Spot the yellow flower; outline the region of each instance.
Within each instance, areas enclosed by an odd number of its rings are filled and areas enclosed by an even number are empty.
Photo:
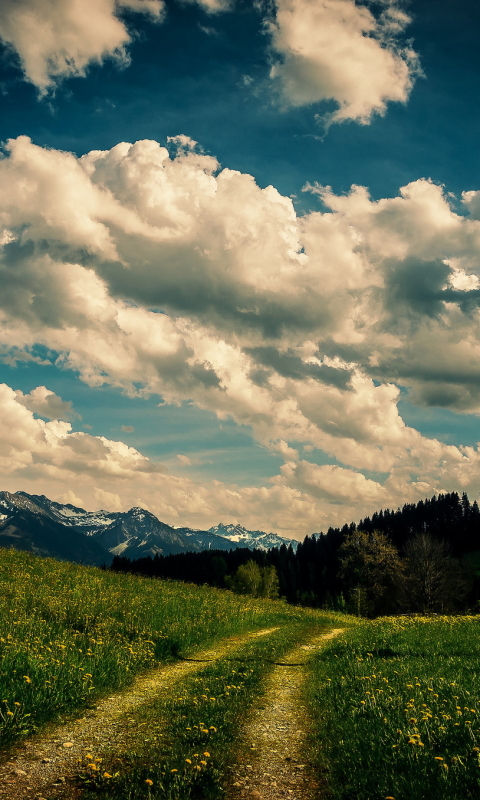
[[[192,762],[191,759],[187,759],[189,758],[185,759],[185,762],[189,764],[193,763]]]
[[[108,779],[112,777],[112,775],[107,772],[104,772],[103,777],[103,778]]]
[[[148,786],[152,786],[153,785],[153,781],[150,779],[146,779],[145,782]]]
[[[208,752],[204,752],[203,755],[208,758],[210,757],[210,753]]]

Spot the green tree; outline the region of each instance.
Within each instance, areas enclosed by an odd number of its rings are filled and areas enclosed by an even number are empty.
[[[273,599],[277,599],[279,595],[279,580],[276,568],[272,565],[261,568],[261,581],[260,596],[266,598]]]
[[[406,543],[405,550],[407,573],[406,585],[411,608],[422,613],[444,612],[454,610],[458,607],[465,598],[468,590],[468,581],[467,576],[458,561],[450,556],[449,548],[446,542],[436,540],[427,533],[423,532],[417,534]]]
[[[393,611],[398,606],[400,588],[403,581],[403,566],[398,551],[385,535],[379,531],[367,532],[355,529],[347,535],[339,549],[340,563],[340,576],[345,582],[349,598],[351,610],[359,616],[372,616]]]
[[[244,564],[239,566],[236,572],[233,576],[227,576],[225,580],[227,588],[239,594],[246,595],[251,595],[257,597],[264,597],[274,599],[278,597],[279,591],[279,582],[277,572],[274,566],[268,566],[261,568],[252,558]]]

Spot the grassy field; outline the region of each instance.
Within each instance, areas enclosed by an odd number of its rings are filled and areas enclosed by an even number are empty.
[[[445,617],[413,618],[384,618],[360,624],[320,652],[315,661],[308,689],[309,702],[315,720],[314,743],[319,767],[325,771],[332,797],[338,800],[463,800],[480,797],[480,617]]]
[[[243,721],[262,689],[264,678],[271,668],[271,661],[278,659],[294,644],[323,629],[307,619],[304,624],[287,625],[265,637],[247,643],[230,655],[183,680],[176,688],[175,696],[161,696],[152,705],[138,709],[130,722],[142,732],[140,738],[124,752],[115,752],[108,758],[96,763],[94,753],[87,753],[84,761],[83,780],[86,791],[85,800],[114,800],[118,798],[142,800],[146,797],[161,800],[218,800],[224,796],[225,773],[238,749]],[[327,631],[339,619],[322,613],[317,615]]]
[[[135,674],[156,664],[226,636],[260,628],[287,624],[307,618],[309,612],[279,602],[250,599],[215,589],[115,574],[0,548],[0,746],[37,728],[39,724],[64,712],[70,712],[90,702],[97,695],[126,685]]]

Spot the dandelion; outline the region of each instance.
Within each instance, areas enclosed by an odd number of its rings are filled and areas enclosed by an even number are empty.
[[[146,779],[145,782],[148,786],[152,786],[153,785],[153,781],[150,779]]]

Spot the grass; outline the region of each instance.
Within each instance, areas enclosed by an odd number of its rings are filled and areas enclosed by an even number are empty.
[[[314,743],[319,767],[326,771],[332,797],[336,800],[431,800],[466,800],[480,797],[480,617],[446,617],[412,618],[384,618],[358,625],[320,652],[314,661],[308,688],[308,699],[314,720]]]
[[[275,625],[284,625],[305,618],[307,612],[280,602],[250,599],[210,588],[122,575],[39,557],[9,549],[0,549],[0,746],[37,729],[40,724],[62,713],[70,713],[92,701],[95,697],[128,684],[136,673],[226,636]]]
[[[95,762],[95,754],[89,753],[84,763],[83,781],[86,788],[85,799],[112,800],[116,798],[164,800],[217,800],[222,797],[226,770],[238,748],[244,718],[262,690],[262,681],[271,668],[271,662],[280,658],[286,650],[316,632],[320,632],[320,625],[330,627],[339,621],[332,615],[313,612],[302,624],[288,625],[268,636],[250,642],[223,659],[188,677],[177,686],[173,697],[160,698],[156,703],[138,710],[131,721],[134,726],[141,726],[142,744],[131,745],[127,752],[115,753],[106,761]],[[311,628],[316,621],[316,629]]]

